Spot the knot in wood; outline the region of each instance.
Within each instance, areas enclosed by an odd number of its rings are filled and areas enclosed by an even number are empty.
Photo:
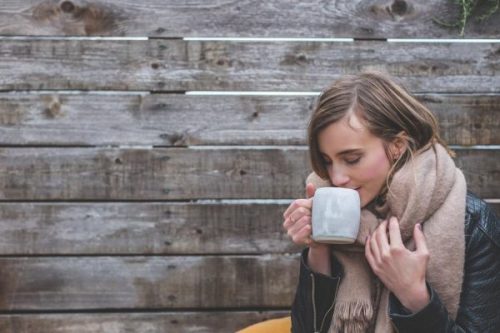
[[[56,99],[50,102],[48,106],[45,110],[45,115],[49,118],[56,118],[60,116],[62,116],[61,111],[61,104],[57,98]]]
[[[406,1],[404,0],[394,0],[393,4],[391,6],[391,11],[393,14],[401,16],[408,12],[408,5]]]
[[[160,134],[160,137],[165,140],[167,140],[169,141],[171,145],[177,146],[186,145],[187,143],[187,136],[183,133],[171,133],[173,134],[167,133],[162,133],[164,134]]]
[[[66,13],[70,13],[74,11],[75,9],[75,5],[70,1],[63,1],[60,5],[61,10]]]

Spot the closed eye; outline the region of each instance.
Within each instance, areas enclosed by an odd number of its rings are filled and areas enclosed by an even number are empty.
[[[359,157],[355,159],[351,159],[347,160],[346,158],[345,162],[350,165],[353,165],[359,162],[361,158],[362,157]]]

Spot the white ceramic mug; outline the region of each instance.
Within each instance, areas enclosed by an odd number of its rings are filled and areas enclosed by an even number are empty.
[[[360,218],[360,201],[359,194],[356,190],[336,187],[323,187],[316,190],[313,198],[312,209],[312,238],[315,242],[338,244],[349,244],[355,241],[359,230]]]

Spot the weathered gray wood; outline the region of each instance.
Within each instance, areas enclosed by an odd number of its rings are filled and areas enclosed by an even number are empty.
[[[140,313],[64,314],[33,314],[11,315],[0,315],[0,331],[4,333],[92,333],[100,332],[111,333],[133,332],[142,333],[158,333],[171,332],[194,333],[234,332],[250,325],[269,319],[286,317],[290,315],[289,311],[247,311],[243,312],[235,311],[227,312],[215,311],[213,312],[174,312]]]
[[[18,255],[101,254],[164,254],[271,253],[297,253],[301,248],[294,246],[282,227],[283,219],[282,215],[289,204],[256,203],[250,204],[215,203],[211,204],[169,203],[0,203],[0,254],[5,255],[13,254]]]
[[[89,255],[186,254],[228,254],[292,253],[299,252],[301,248],[293,244],[282,227],[282,214],[289,204],[198,204],[144,203],[0,203],[0,254],[5,255]],[[500,216],[500,203],[490,203],[490,207]]]
[[[306,127],[315,102],[316,96],[196,96],[156,94],[152,95],[50,94],[6,94],[0,94],[0,145],[159,145],[163,146],[196,145],[306,145]],[[437,116],[441,124],[442,135],[451,144],[466,145],[485,144],[500,144],[500,95],[451,95],[428,94],[418,96]]]
[[[127,203],[0,203],[0,252],[4,255],[88,255],[187,254],[228,254],[292,253],[300,251],[300,247],[294,245],[286,234],[282,226],[282,215],[289,203],[275,204],[262,203],[246,204],[232,204],[228,202],[221,204]],[[493,210],[500,216],[500,204],[489,203]]]
[[[0,148],[0,200],[135,200],[210,199],[232,198],[245,199],[281,199],[302,197],[304,192],[304,181],[310,170],[307,150],[303,148],[278,147],[274,148],[253,148],[249,149],[233,148],[224,149],[216,148],[197,149],[187,148],[126,149],[100,148]],[[485,198],[500,198],[500,181],[498,165],[500,149],[459,149],[457,163],[463,169],[468,181],[468,188]]]
[[[246,0],[242,1],[185,1],[181,4],[177,1],[152,0],[138,2],[115,0],[85,2],[78,0],[71,1],[39,0],[18,1],[4,0],[0,8],[0,34],[11,35],[90,35],[164,36],[168,37],[191,36],[217,36],[292,37],[350,37],[373,38],[398,37],[459,37],[458,29],[445,28],[432,22],[433,17],[448,21],[457,20],[459,6],[449,1],[439,1],[423,0],[390,1],[384,0],[323,2],[319,0],[305,1],[276,0],[271,2]],[[466,37],[497,37],[500,33],[499,12],[481,25],[471,18],[466,30]],[[484,12],[490,5],[485,1],[480,9]]]
[[[461,145],[498,145],[500,142],[500,113],[500,95],[447,95],[429,94],[418,96],[419,99],[435,113],[439,121],[441,130],[442,137],[450,144]]]
[[[306,151],[286,148],[266,149],[212,149],[165,148],[147,149],[79,148],[63,149],[49,148],[0,148],[0,199],[43,200],[55,199],[72,200],[86,199],[93,200],[104,199],[154,200],[210,198],[286,198],[293,194],[303,195],[303,182],[308,172]]]
[[[41,310],[86,310],[109,309],[168,309],[249,308],[290,307],[298,279],[299,254],[287,256],[268,255],[260,256],[144,257],[65,257],[43,258],[0,258],[0,311]]]
[[[414,92],[487,92],[498,93],[500,79],[497,73],[500,63],[500,44],[484,43],[471,45],[460,43],[401,43],[371,42],[339,43],[317,42],[209,42],[173,40],[125,41],[61,40],[4,40],[0,45],[0,89],[10,90],[29,89],[137,90],[160,91],[213,90],[311,91],[319,91],[341,75],[371,68],[384,69],[400,78]]]

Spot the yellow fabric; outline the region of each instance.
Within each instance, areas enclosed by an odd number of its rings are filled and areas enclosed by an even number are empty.
[[[285,317],[281,318],[273,319],[269,320],[255,324],[235,333],[291,333],[291,317]]]

